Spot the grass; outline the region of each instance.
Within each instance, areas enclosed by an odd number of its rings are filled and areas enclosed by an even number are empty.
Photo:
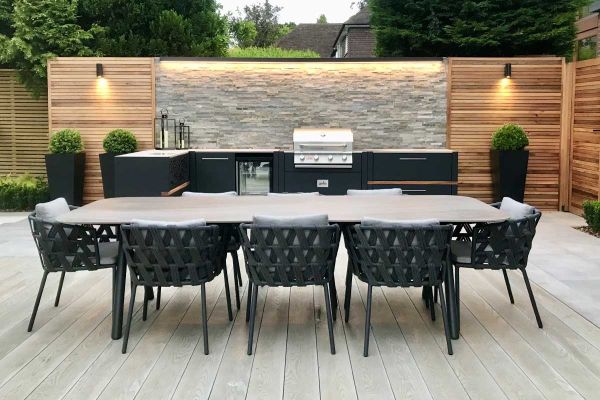
[[[237,58],[320,58],[319,54],[310,50],[291,50],[272,47],[263,48],[253,47],[246,48],[230,48],[228,52],[228,57]]]

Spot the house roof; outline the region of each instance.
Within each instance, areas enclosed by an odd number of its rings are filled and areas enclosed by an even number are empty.
[[[296,50],[312,50],[318,53],[322,57],[329,57],[337,36],[343,25],[331,23],[315,23],[313,24],[299,24],[290,32],[281,38],[276,42],[276,46],[280,48]]]
[[[343,25],[370,25],[371,15],[370,9],[367,5],[366,7],[364,7],[357,13],[348,19]]]

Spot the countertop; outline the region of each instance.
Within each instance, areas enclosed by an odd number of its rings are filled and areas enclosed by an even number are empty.
[[[143,158],[147,157],[166,158],[170,158],[175,157],[189,153],[189,150],[147,150],[121,155],[116,157],[136,157]]]
[[[269,148],[259,148],[231,149],[216,149],[200,149],[178,150],[148,150],[117,156],[120,157],[167,157],[169,158],[179,156],[190,152],[213,153],[272,153],[280,151],[289,152],[293,152],[293,149]],[[367,152],[380,153],[451,153],[455,151],[448,149],[418,149],[410,148],[408,149],[354,149],[353,153]]]

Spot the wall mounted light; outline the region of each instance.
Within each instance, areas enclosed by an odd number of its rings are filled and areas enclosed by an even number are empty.
[[[504,77],[510,79],[511,77],[512,71],[512,67],[511,63],[506,63],[504,66]]]
[[[102,78],[104,74],[103,71],[103,64],[99,63],[97,63],[96,66],[96,74],[98,78]]]

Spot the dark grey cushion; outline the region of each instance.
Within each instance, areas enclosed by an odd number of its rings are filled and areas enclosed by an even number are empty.
[[[227,196],[237,196],[237,192],[233,191],[225,192],[214,193],[200,192],[193,192],[187,191],[182,193],[181,197],[206,197]]]
[[[365,190],[361,190],[351,189],[347,190],[347,196],[366,196],[389,195],[402,195],[402,189],[398,188],[390,188],[388,189],[381,189]]]
[[[325,226],[329,224],[328,216],[325,214],[319,214],[317,215],[306,215],[289,217],[275,216],[265,216],[257,215],[253,217],[253,224],[263,226],[297,226],[306,227]]]
[[[409,228],[417,228],[426,227],[439,226],[440,224],[439,220],[434,219],[414,220],[389,220],[366,217],[361,220],[361,226],[368,227],[386,227]]]
[[[131,221],[131,226],[139,228],[178,228],[182,229],[206,226],[206,221],[203,219],[199,219],[183,221],[159,221],[153,220],[135,219]]]
[[[463,241],[451,241],[451,258],[454,263],[463,264],[471,264],[471,249],[472,245],[471,242]]]
[[[499,209],[509,214],[511,219],[521,219],[527,216],[531,215],[535,212],[535,208],[527,204],[516,201],[508,197],[504,197],[502,201]]]
[[[57,199],[44,203],[40,203],[35,206],[35,212],[37,217],[44,221],[53,222],[61,215],[68,213],[70,210],[69,206],[67,202],[64,198],[57,198]]]
[[[318,192],[308,192],[288,193],[271,193],[271,192],[266,195],[273,197],[305,197],[314,196],[318,196],[321,194]]]

